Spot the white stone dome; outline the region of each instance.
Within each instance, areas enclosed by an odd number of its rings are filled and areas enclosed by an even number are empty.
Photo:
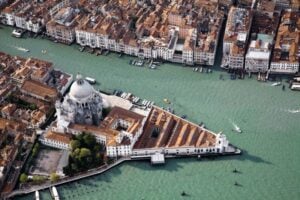
[[[75,99],[79,100],[84,99],[90,96],[94,93],[94,88],[85,80],[79,75],[77,75],[76,79],[77,79],[72,85],[69,92],[70,96],[74,98]]]

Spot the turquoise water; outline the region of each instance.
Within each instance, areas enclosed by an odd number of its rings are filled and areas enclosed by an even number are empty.
[[[221,157],[214,160],[176,159],[168,160],[165,166],[153,167],[147,162],[130,162],[115,168],[108,173],[59,187],[59,192],[63,199],[219,199],[279,199],[286,199],[295,200],[300,199],[300,173],[299,168],[300,162],[299,149],[300,135],[300,113],[291,113],[287,110],[300,110],[300,92],[282,91],[280,87],[272,87],[270,83],[258,83],[255,78],[231,81],[226,73],[216,69],[212,74],[193,73],[192,69],[172,64],[164,64],[157,70],[133,67],[128,64],[130,57],[119,58],[115,53],[107,56],[97,56],[86,53],[78,52],[78,45],[68,46],[39,39],[15,39],[10,36],[11,28],[2,28],[0,32],[0,50],[15,55],[36,57],[53,62],[55,66],[73,74],[80,72],[84,75],[95,77],[100,84],[96,86],[106,90],[121,89],[155,102],[161,106],[166,106],[163,102],[164,97],[170,99],[177,114],[188,114],[188,119],[197,123],[203,121],[211,129],[216,132],[223,131],[232,143],[244,150],[243,156]],[[243,130],[243,134],[237,134],[231,131],[233,127],[232,122],[238,124]],[[14,45],[30,49],[30,53],[24,53],[13,47]],[[49,192],[44,191],[42,199],[50,199]],[[231,172],[235,168],[239,169],[242,174],[235,174]],[[185,197],[180,195],[183,190],[191,196]],[[32,199],[33,196],[29,195],[17,199]],[[243,187],[237,187],[233,185],[236,180]],[[225,77],[224,81],[218,79],[221,73]],[[47,54],[41,54],[42,49],[47,49]]]

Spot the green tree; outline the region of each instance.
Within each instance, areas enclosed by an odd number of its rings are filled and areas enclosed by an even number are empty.
[[[31,110],[36,110],[37,108],[36,104],[30,104],[29,107]]]
[[[85,148],[81,148],[80,150],[79,159],[81,159],[91,156],[91,151],[89,149]]]
[[[78,172],[79,168],[78,170],[78,167],[76,163],[72,163],[71,166],[71,170],[75,172]]]
[[[95,145],[96,144],[96,140],[95,136],[94,136],[89,133],[85,133],[87,134],[84,134],[83,138],[84,144],[85,142],[86,147],[91,147]]]
[[[32,151],[32,155],[34,158],[37,154],[40,146],[39,143],[36,143],[33,148]]]
[[[37,175],[35,175],[35,177],[34,175],[32,179],[34,183],[40,183],[46,180],[45,177]]]
[[[82,149],[78,148],[74,150],[71,154],[71,158],[74,160],[79,159],[80,150]]]
[[[72,140],[70,145],[71,145],[72,150],[74,150],[81,147],[81,144],[79,140]]]
[[[57,182],[59,179],[59,175],[58,175],[55,173],[51,173],[50,178],[50,180],[53,184],[53,182]]]
[[[28,181],[28,176],[24,173],[21,174],[19,179],[21,183],[24,183]]]

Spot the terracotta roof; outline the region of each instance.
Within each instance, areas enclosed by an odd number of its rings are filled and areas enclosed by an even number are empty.
[[[39,96],[45,99],[48,97],[52,98],[56,98],[58,94],[57,90],[44,84],[37,81],[31,80],[26,80],[21,87],[21,91],[22,90],[26,92],[31,93],[31,94]]]
[[[67,134],[60,133],[54,132],[50,130],[44,135],[44,138],[51,140],[58,141],[66,144],[70,144],[71,140],[71,136]]]

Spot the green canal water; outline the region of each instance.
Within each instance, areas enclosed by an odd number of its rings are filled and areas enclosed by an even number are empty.
[[[12,30],[4,26],[0,31],[0,50],[13,55],[28,57],[35,57],[53,62],[56,67],[73,74],[79,72],[84,75],[96,78],[99,83],[98,87],[105,90],[119,89],[133,93],[138,96],[155,102],[160,106],[164,106],[163,98],[169,98],[177,114],[186,114],[189,120],[198,123],[202,120],[211,129],[216,132],[223,131],[232,143],[242,149],[244,153],[240,156],[220,157],[213,160],[205,159],[201,161],[192,158],[167,160],[166,166],[153,167],[147,162],[129,162],[113,169],[108,173],[58,187],[59,193],[62,199],[126,199],[130,200],[137,199],[219,199],[245,199],[296,200],[300,199],[300,167],[300,113],[293,113],[288,110],[300,110],[300,92],[282,91],[280,87],[272,87],[270,83],[258,83],[255,78],[242,80],[230,80],[228,75],[215,67],[213,74],[196,73],[190,68],[172,64],[164,64],[157,70],[134,67],[128,64],[130,57],[119,58],[115,53],[107,56],[97,56],[78,51],[78,45],[67,46],[40,39],[15,39],[10,36]],[[232,123],[236,123],[243,130],[243,134],[232,133]],[[25,53],[18,50],[13,46],[18,46],[30,49],[30,53]],[[42,192],[42,199],[51,199],[49,191]],[[33,199],[33,195],[28,195],[16,199]],[[238,174],[231,173],[235,167],[242,173]],[[182,190],[186,192],[188,196],[181,197]],[[220,73],[224,76],[226,80],[219,80]],[[41,54],[42,49],[47,49],[47,54]],[[241,187],[234,186],[235,181],[242,185]]]

